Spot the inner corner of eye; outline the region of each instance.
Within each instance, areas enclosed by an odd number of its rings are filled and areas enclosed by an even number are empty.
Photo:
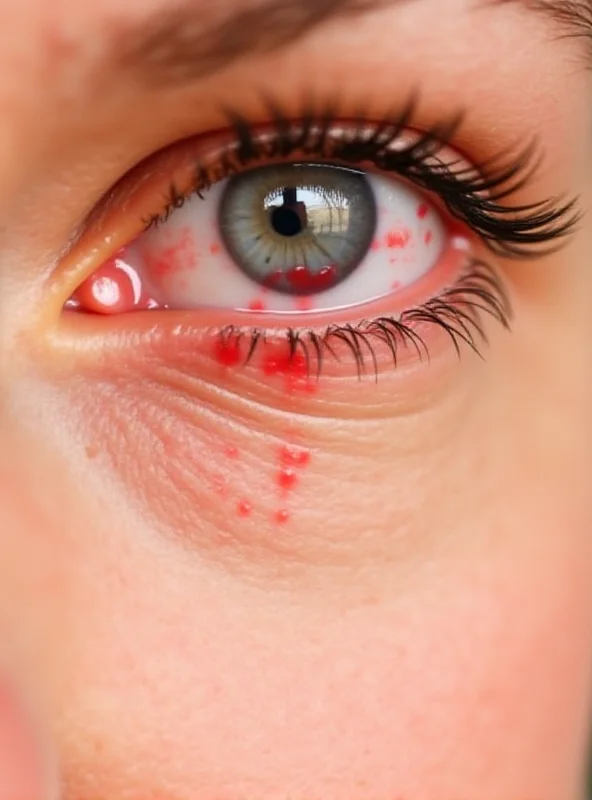
[[[215,183],[207,192],[191,196],[178,208],[166,210],[163,219],[110,257],[81,284],[65,306],[72,310],[105,315],[156,309],[214,309],[234,311],[288,313],[315,312],[352,307],[393,294],[419,281],[435,267],[446,251],[450,237],[442,217],[426,196],[398,179],[336,164],[300,162],[256,167]]]

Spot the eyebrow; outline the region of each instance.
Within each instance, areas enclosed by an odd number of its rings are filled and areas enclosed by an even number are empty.
[[[223,2],[211,2],[207,11],[197,8],[192,0],[181,0],[181,4],[155,12],[140,23],[116,23],[106,32],[109,42],[109,60],[116,68],[132,74],[155,89],[195,81],[231,65],[241,58],[281,51],[329,22],[359,17],[392,5],[408,3],[412,0],[259,0],[254,4],[225,12]],[[513,5],[541,15],[552,23],[558,38],[584,39],[587,66],[592,68],[592,0],[480,0],[475,7]]]

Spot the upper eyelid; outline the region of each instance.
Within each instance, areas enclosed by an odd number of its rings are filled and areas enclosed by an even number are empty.
[[[325,105],[305,100],[298,113],[288,115],[273,98],[264,95],[263,104],[272,123],[252,123],[240,113],[228,108],[224,110],[233,134],[225,158],[225,168],[212,179],[206,168],[197,163],[195,180],[187,192],[178,191],[175,183],[171,184],[169,202],[162,214],[153,214],[146,221],[146,227],[166,220],[186,196],[206,190],[211,184],[233,172],[230,168],[233,159],[243,168],[260,158],[288,158],[296,150],[309,151],[309,157],[322,156],[360,165],[364,159],[351,156],[354,152],[376,146],[384,152],[384,164],[372,161],[378,168],[408,178],[420,188],[435,192],[453,214],[482,237],[487,247],[501,256],[518,258],[539,257],[558,248],[556,242],[570,235],[580,220],[576,199],[549,198],[528,204],[512,205],[504,202],[525,186],[541,164],[534,142],[515,152],[501,153],[480,163],[472,164],[463,171],[448,169],[437,176],[434,167],[427,165],[427,160],[449,145],[460,129],[465,117],[462,111],[451,115],[421,131],[415,123],[419,94],[414,91],[398,113],[372,121],[359,112],[353,120],[349,114],[340,115],[338,100]],[[354,132],[336,139],[328,133],[339,124]],[[411,133],[413,137],[408,144],[392,151],[388,149],[403,136]],[[406,173],[401,163],[397,169],[397,159],[404,163],[406,153],[416,171]],[[257,131],[271,129],[274,135],[259,141]],[[515,212],[517,219],[513,225],[505,224],[505,216]],[[537,246],[552,241],[553,245],[545,249]],[[469,208],[467,198],[470,193],[473,205]]]

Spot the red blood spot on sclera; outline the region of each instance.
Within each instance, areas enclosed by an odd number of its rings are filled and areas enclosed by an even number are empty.
[[[180,271],[196,269],[198,262],[194,243],[193,230],[188,226],[180,231],[174,243],[153,253],[147,252],[143,254],[149,271],[156,277],[163,278],[173,275]]]
[[[240,500],[237,504],[237,513],[242,517],[247,517],[251,515],[252,511],[252,505],[248,501],[244,500]]]
[[[255,299],[249,303],[249,310],[257,312],[263,311],[267,308],[261,299]]]
[[[373,240],[370,246],[370,250],[375,252],[380,250],[382,246],[379,240]]]
[[[386,245],[389,249],[398,248],[403,248],[407,246],[411,238],[411,234],[409,230],[404,230],[400,231],[392,231],[387,234],[386,241]]]
[[[424,237],[424,241],[426,245],[430,244],[433,238],[433,232],[429,230],[425,233]]]
[[[309,297],[301,297],[296,299],[296,303],[295,304],[298,311],[305,312],[312,310],[313,306],[313,300]]]
[[[418,206],[417,213],[417,217],[420,219],[425,219],[427,216],[429,212],[429,207],[427,204],[423,203]]]

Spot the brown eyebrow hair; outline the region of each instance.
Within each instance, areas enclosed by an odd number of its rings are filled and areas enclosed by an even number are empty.
[[[391,5],[407,3],[413,0],[262,0],[225,12],[223,3],[214,0],[204,9],[198,9],[188,0],[181,0],[176,6],[155,12],[143,22],[130,24],[115,23],[106,32],[112,61],[116,67],[134,75],[155,88],[197,80],[228,66],[242,57],[275,52],[287,47],[332,20],[355,18]],[[587,66],[592,66],[592,0],[480,0],[475,7],[511,5],[544,15],[553,25],[558,37],[584,39]]]

